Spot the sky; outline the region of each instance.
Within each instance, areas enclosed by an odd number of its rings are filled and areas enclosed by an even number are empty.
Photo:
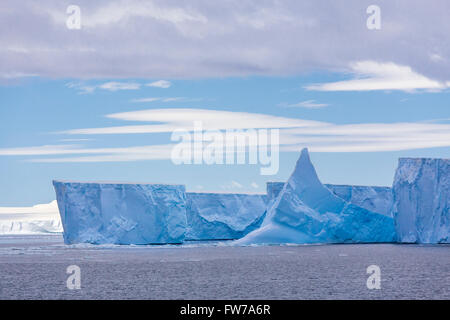
[[[450,3],[446,1],[364,1],[185,1],[8,1],[0,3],[0,207],[12,206],[21,207],[50,202],[55,199],[52,180],[107,181],[184,184],[189,192],[265,192],[266,181],[285,181],[291,173],[302,148],[307,147],[319,176],[324,183],[391,186],[399,157],[427,157],[450,158],[450,43],[448,39]],[[274,175],[261,175],[261,164],[174,164],[171,157],[175,142],[171,140],[172,132],[182,129],[191,130],[199,120],[205,130],[250,129],[279,129],[279,168]],[[80,29],[69,29],[66,21],[74,15],[68,5],[77,5],[80,10]],[[369,29],[367,20],[373,15],[366,9],[375,4],[379,9],[379,29]]]

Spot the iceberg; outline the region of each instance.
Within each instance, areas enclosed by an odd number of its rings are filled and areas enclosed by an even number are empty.
[[[393,214],[399,242],[414,243],[450,243],[450,159],[400,158],[393,185]]]
[[[63,236],[66,244],[81,243],[106,244],[148,244],[181,243],[185,239],[186,225],[186,202],[185,187],[181,185],[110,183],[88,183],[64,181],[53,181],[64,231]]]
[[[250,233],[236,242],[240,244],[320,243],[353,243],[392,242],[395,238],[395,231],[394,222],[391,217],[368,210],[348,202],[337,196],[321,183],[311,162],[307,149],[303,149],[294,171],[288,181],[283,187],[277,198],[271,201],[263,222],[260,228]]]
[[[62,226],[57,205],[56,200],[46,204],[40,204],[29,207],[0,207],[0,234],[16,235],[31,234],[43,234],[62,233]]]
[[[186,195],[187,203],[186,209],[187,219],[187,225],[186,240],[217,240],[238,239],[259,227],[262,222],[266,208],[266,203],[267,199],[266,195],[254,194],[246,194],[192,193],[188,192]]]

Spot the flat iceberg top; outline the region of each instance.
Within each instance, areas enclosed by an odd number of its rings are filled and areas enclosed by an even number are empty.
[[[265,193],[258,192],[252,193],[244,193],[224,192],[213,192],[215,191],[207,192],[202,192],[188,191],[187,194],[198,195],[211,196],[215,195],[224,196],[230,195],[228,196],[264,196],[267,194]]]
[[[185,188],[185,186],[184,185],[172,184],[152,183],[144,182],[132,182],[110,181],[87,181],[65,180],[53,180],[53,183],[72,184],[84,184],[88,185],[92,184],[105,185],[146,185],[160,187],[172,186],[175,187],[181,187]]]

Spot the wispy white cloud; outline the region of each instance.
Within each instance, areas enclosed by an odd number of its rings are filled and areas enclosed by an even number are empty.
[[[91,10],[86,10],[83,14],[83,27],[89,28],[100,27],[107,27],[110,25],[122,25],[131,20],[137,18],[144,18],[153,19],[157,21],[168,22],[178,26],[184,23],[193,22],[206,23],[207,19],[197,12],[191,9],[185,9],[174,6],[167,6],[159,5],[151,1],[111,1],[106,4]],[[64,11],[60,10],[51,9],[47,11],[53,19],[55,23],[60,24],[65,22],[67,18]]]
[[[162,98],[156,97],[151,97],[147,98],[142,98],[132,99],[131,102],[142,103],[146,102],[150,102],[161,101]]]
[[[231,180],[231,185],[234,187],[239,188],[243,188],[243,185],[242,184],[238,182],[233,180],[232,182]]]
[[[314,100],[308,100],[297,103],[291,104],[289,104],[283,103],[278,106],[289,108],[296,108],[296,107],[300,108],[317,109],[329,106],[329,104],[322,103],[318,103]]]
[[[160,88],[167,88],[171,87],[172,83],[170,81],[162,80],[157,80],[159,81],[150,82],[152,83],[147,83],[146,86]]]
[[[114,82],[107,82],[102,84],[98,86],[98,88],[110,91],[127,90],[136,90],[140,89],[141,85],[139,83],[129,82],[116,82],[112,81]]]
[[[158,101],[159,102],[169,103],[172,102],[189,102],[200,101],[203,99],[199,98],[195,98],[179,97],[150,97],[146,98],[142,98],[132,99],[131,102],[139,103],[154,102]]]
[[[75,89],[79,91],[79,93],[84,94],[92,93],[98,89],[110,91],[131,90],[138,90],[142,88],[142,84],[137,82],[130,82],[110,81],[100,84],[86,84],[82,82],[70,82],[66,84],[66,87]],[[182,97],[156,98],[149,98],[137,99],[133,102],[149,102],[156,101],[160,100],[164,102],[168,102],[180,100],[185,99]],[[145,86],[160,88],[168,88],[171,86],[171,82],[164,80],[160,80],[145,84]]]
[[[100,84],[92,85],[88,85],[82,82],[70,82],[66,84],[66,87],[76,89],[81,94],[89,94],[94,92],[95,90],[100,89],[109,91],[130,90],[137,90],[141,88],[141,84],[134,82],[121,82],[111,81]]]
[[[436,63],[442,62],[446,60],[439,54],[437,53],[431,53],[429,56],[431,61],[435,62]]]
[[[1,72],[0,74],[0,78],[9,79],[21,78],[32,77],[37,77],[38,75],[37,73],[33,73],[15,72]]]
[[[450,146],[450,124],[443,119],[426,122],[369,123],[349,124],[339,124],[291,118],[280,117],[264,114],[197,109],[158,109],[127,112],[107,115],[111,118],[124,121],[136,121],[151,122],[156,124],[72,130],[66,133],[81,134],[146,133],[170,133],[180,129],[191,131],[194,129],[193,121],[203,121],[202,130],[244,129],[251,128],[280,128],[280,150],[287,152],[297,152],[304,147],[309,147],[311,151],[322,152],[374,152],[407,150]],[[13,156],[34,157],[29,161],[38,162],[114,162],[171,159],[174,143],[125,147],[91,148],[78,145],[49,145],[0,149],[0,156]],[[222,142],[225,146],[235,142],[224,135]],[[203,142],[208,143],[207,137],[200,137]],[[46,158],[51,155],[59,157]]]
[[[315,84],[304,87],[309,90],[322,91],[362,91],[385,90],[399,90],[409,92],[420,90],[439,91],[449,87],[447,83],[431,79],[412,70],[411,66],[399,65],[391,62],[361,61],[350,64],[350,71],[354,74],[355,78],[353,79],[327,83]]]
[[[124,134],[172,132],[178,129],[192,130],[194,122],[198,121],[202,123],[203,129],[208,130],[235,129],[260,128],[283,128],[321,125],[321,122],[275,116],[263,114],[200,109],[189,109],[172,108],[168,109],[153,109],[120,113],[106,115],[109,118],[127,121],[152,122],[160,123],[161,124],[121,126],[97,128],[79,129],[69,130],[62,133],[69,134]]]

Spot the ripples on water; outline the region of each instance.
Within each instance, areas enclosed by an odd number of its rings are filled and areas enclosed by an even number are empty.
[[[182,246],[170,245],[166,246],[64,245],[60,235],[0,236],[0,299],[7,299],[450,299],[450,246],[377,244],[365,245],[301,245],[236,247],[230,242],[190,243]],[[75,264],[81,268],[81,290],[68,290],[66,286],[66,267]],[[378,265],[381,269],[381,290],[369,290],[366,285],[368,275],[365,271],[369,265]]]

